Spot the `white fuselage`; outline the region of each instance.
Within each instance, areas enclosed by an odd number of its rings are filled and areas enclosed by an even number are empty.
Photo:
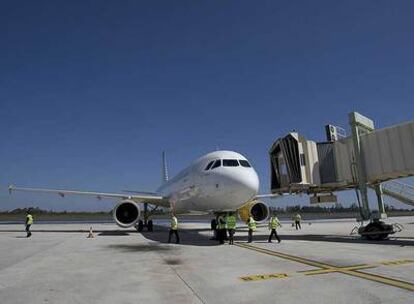
[[[238,153],[230,151],[217,151],[202,156],[170,180],[165,182],[156,192],[169,199],[170,207],[177,212],[192,211],[209,212],[232,211],[237,209],[247,202],[251,200],[257,195],[259,187],[259,179],[257,173],[250,165],[245,157]],[[209,164],[210,168],[206,169]]]

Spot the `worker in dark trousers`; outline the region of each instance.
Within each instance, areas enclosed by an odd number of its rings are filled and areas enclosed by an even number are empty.
[[[31,234],[30,228],[33,223],[33,216],[31,214],[30,210],[31,209],[27,210],[26,215],[25,228],[27,235],[27,237],[31,237],[32,233]]]
[[[234,243],[234,237],[236,226],[236,218],[233,212],[231,212],[227,217],[226,219],[227,229],[229,236],[229,245],[233,245]]]
[[[171,242],[171,238],[173,234],[175,235],[176,239],[176,243],[177,245],[180,241],[178,233],[178,221],[175,215],[176,214],[172,214],[170,226],[170,228],[168,242],[169,243]]]
[[[272,241],[272,237],[275,236],[275,237],[278,241],[279,244],[281,241],[276,231],[277,228],[280,227],[281,227],[280,220],[279,222],[278,218],[274,215],[270,218],[268,226],[271,231],[270,236],[269,234],[268,242],[271,243]]]
[[[301,229],[301,221],[302,219],[300,214],[298,213],[297,212],[294,216],[294,219],[296,230],[298,230],[298,228]]]
[[[256,229],[256,223],[252,215],[250,215],[248,221],[247,220],[248,230],[248,243],[251,243],[253,240],[253,233]]]
[[[226,222],[223,216],[221,214],[218,218],[217,225],[217,229],[218,239],[220,244],[224,244],[224,240],[226,236]]]

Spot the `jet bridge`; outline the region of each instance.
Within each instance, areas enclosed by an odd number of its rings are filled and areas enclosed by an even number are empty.
[[[308,139],[296,132],[291,132],[286,136],[276,140],[269,151],[271,171],[271,193],[320,193],[351,189],[358,186],[358,166],[357,153],[360,157],[361,169],[367,185],[374,185],[391,180],[414,175],[414,126],[414,122],[409,122],[359,135],[359,153],[356,152],[352,136],[329,142],[315,142]]]
[[[395,183],[388,183],[381,187],[381,183],[404,177],[414,176],[414,121],[404,123],[381,129],[375,129],[373,120],[353,111],[349,116],[351,135],[347,137],[342,130],[331,125],[326,126],[327,134],[327,141],[317,142],[307,139],[297,132],[291,132],[275,141],[269,151],[271,174],[271,192],[277,194],[290,193],[301,193],[312,194],[311,203],[336,202],[336,197],[332,192],[351,189],[356,189],[362,206],[361,211],[362,220],[374,219],[369,208],[367,191],[369,187],[375,189],[378,199],[378,208],[383,217],[386,217],[382,198],[383,194],[391,196],[404,203],[413,204],[414,200],[414,187],[405,186],[404,190],[411,190],[410,194],[400,192],[401,185],[398,189]]]

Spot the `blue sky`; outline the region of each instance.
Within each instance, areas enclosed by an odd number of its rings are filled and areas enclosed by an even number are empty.
[[[414,107],[414,22],[412,1],[73,1],[1,1],[0,10],[0,210],[35,204],[48,209],[94,210],[111,208],[113,202],[98,202],[93,199],[66,198],[61,200],[53,196],[18,194],[10,197],[5,189],[9,183],[42,187],[105,191],[117,191],[125,189],[155,190],[160,183],[161,151],[167,150],[171,174],[176,173],[192,160],[217,148],[239,151],[251,160],[260,175],[262,192],[269,192],[268,149],[275,139],[294,129],[314,140],[324,140],[323,126],[329,122],[347,127],[347,114],[353,109],[373,118],[378,128],[413,119]],[[341,197],[344,203],[355,200],[353,194]],[[292,203],[292,198],[281,202]]]

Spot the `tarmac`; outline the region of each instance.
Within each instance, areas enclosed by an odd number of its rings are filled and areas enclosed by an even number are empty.
[[[237,231],[235,245],[218,245],[216,241],[210,240],[212,235],[207,222],[187,222],[180,224],[181,244],[167,244],[168,234],[165,221],[155,221],[154,232],[138,233],[132,229],[121,230],[114,224],[79,223],[65,224],[33,224],[33,236],[26,239],[23,226],[14,224],[0,224],[0,304],[35,303],[206,303],[346,303],[414,303],[414,216],[389,219],[404,225],[404,230],[384,241],[367,241],[349,233],[357,223],[353,219],[337,220],[322,220],[302,223],[302,229],[297,231],[286,221],[278,231],[283,242],[267,243],[268,230],[265,225],[259,227],[255,234],[253,243],[247,244],[247,229],[241,226]],[[86,238],[91,224],[95,234],[95,238]]]

